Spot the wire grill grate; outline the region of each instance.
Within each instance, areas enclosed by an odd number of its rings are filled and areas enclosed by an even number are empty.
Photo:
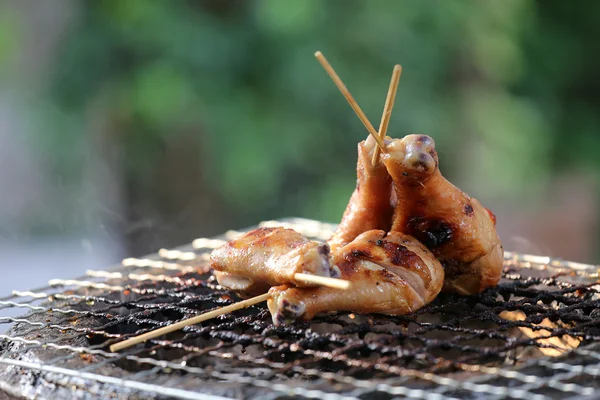
[[[197,239],[192,245],[175,250],[165,250],[145,259],[126,259],[120,267],[107,271],[88,271],[86,278],[51,281],[46,288],[15,293],[0,300],[0,339],[0,388],[13,394],[29,397],[161,398],[275,398],[298,397],[327,399],[408,397],[413,398],[542,398],[592,396],[597,385],[593,378],[600,373],[600,354],[596,347],[600,334],[598,267],[535,256],[505,253],[505,267],[501,285],[476,296],[440,295],[436,301],[413,315],[396,317],[344,314],[321,316],[310,323],[274,327],[265,306],[256,306],[197,325],[118,353],[110,353],[107,346],[128,337],[237,301],[237,296],[217,285],[208,268],[208,252],[241,232],[229,231],[219,239]],[[282,222],[270,221],[260,225],[286,224],[312,238],[326,239],[335,226],[310,220],[293,219]]]

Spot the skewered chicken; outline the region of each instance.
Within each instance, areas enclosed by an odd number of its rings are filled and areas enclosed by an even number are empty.
[[[433,138],[425,135],[409,135],[401,139],[394,139],[387,146],[382,159],[392,179],[397,202],[393,218],[392,231],[405,233],[413,236],[431,250],[444,266],[446,279],[444,290],[467,294],[477,293],[488,287],[496,285],[501,275],[503,256],[503,250],[495,228],[495,216],[476,200],[458,189],[443,177],[438,168],[438,159]]]
[[[441,290],[444,278],[444,271],[438,260],[420,243],[410,236],[395,232],[386,234],[383,230],[372,230],[359,235],[356,239],[333,254],[333,262],[341,269],[341,278],[354,282],[352,288],[346,291],[324,287],[308,288],[298,288],[286,286],[273,287],[270,291],[271,297],[267,302],[275,324],[280,324],[299,319],[309,320],[319,313],[335,311],[348,311],[360,313],[380,313],[392,315],[400,315],[412,312],[433,300]]]
[[[372,165],[371,160],[376,144],[371,135],[367,140],[360,142],[358,146],[357,177],[357,184],[348,204],[341,221],[333,235],[328,242],[333,252],[352,241],[360,234],[369,230],[378,229],[390,231],[393,208],[390,201],[392,190],[392,181],[384,165],[380,163],[376,167]]]
[[[308,239],[296,231],[279,227],[273,228],[259,228],[251,231],[234,240],[228,242],[211,252],[211,265],[214,270],[219,284],[228,288],[246,295],[252,295],[265,293],[273,286],[287,284],[298,286],[311,286],[294,278],[295,274],[300,273],[329,277],[339,277],[339,270],[330,263],[330,250],[328,245],[319,243]]]

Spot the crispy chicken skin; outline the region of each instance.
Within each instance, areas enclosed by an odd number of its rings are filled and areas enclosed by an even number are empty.
[[[390,229],[393,210],[390,200],[392,191],[392,181],[384,165],[380,163],[376,166],[372,165],[371,160],[376,144],[370,135],[367,140],[360,142],[358,146],[357,177],[357,184],[345,211],[341,221],[333,235],[328,242],[333,252],[355,239],[360,234],[371,229],[381,229],[386,231]]]
[[[392,179],[397,203],[395,208],[391,230],[408,234],[413,236],[431,250],[444,266],[446,279],[443,290],[463,294],[474,294],[497,284],[501,274],[503,258],[503,250],[495,228],[495,217],[476,200],[458,189],[443,177],[439,170],[438,161],[434,140],[427,135],[409,135],[401,139],[395,139],[388,143],[382,159]]]
[[[329,277],[338,277],[339,271],[330,264],[330,250],[328,245],[319,243],[308,239],[296,231],[279,227],[273,228],[259,228],[251,231],[234,240],[228,242],[211,253],[211,265],[214,270],[219,284],[247,296],[266,293],[271,286],[286,284],[298,286],[309,286],[308,284],[298,281],[293,277],[297,272]]]
[[[414,311],[433,300],[442,289],[444,277],[444,271],[438,260],[420,243],[410,236],[395,232],[387,234],[381,230],[371,230],[360,235],[352,242],[338,250],[333,256],[333,263],[341,269],[341,278],[353,282],[349,290],[342,290],[325,287],[305,288],[293,288],[286,285],[272,288],[268,306],[275,324],[288,323],[299,319],[310,320],[317,314],[326,312],[345,311],[361,313],[379,313],[391,315],[407,314]]]

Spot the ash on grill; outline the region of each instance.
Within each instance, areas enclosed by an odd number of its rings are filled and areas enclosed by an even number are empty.
[[[80,397],[158,397],[203,398],[207,393],[227,397],[300,396],[309,398],[368,397],[377,394],[381,399],[400,395],[417,398],[440,398],[517,397],[530,396],[534,398],[592,395],[597,384],[592,377],[600,373],[600,354],[594,350],[600,337],[598,267],[507,253],[502,283],[476,296],[441,295],[431,304],[408,316],[395,316],[339,314],[318,317],[309,323],[275,327],[264,305],[241,310],[134,347],[122,353],[109,353],[108,345],[124,339],[238,300],[234,294],[218,286],[209,271],[207,253],[223,241],[200,239],[192,246],[170,251],[164,250],[146,260],[129,259],[113,271],[90,271],[85,279],[52,281],[50,287],[15,294],[0,301],[0,322],[11,330],[0,336],[0,388],[14,395],[69,398],[74,394]],[[333,225],[296,219],[262,224],[287,224],[308,236],[323,240],[331,233]],[[221,239],[233,238],[238,232],[227,232]]]

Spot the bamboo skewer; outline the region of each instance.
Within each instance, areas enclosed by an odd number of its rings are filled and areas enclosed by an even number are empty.
[[[316,51],[315,56],[339,89],[366,128],[376,141],[381,150],[384,150],[384,145],[383,140],[379,137],[377,132],[372,125],[364,113],[346,87],[332,67],[320,51]]]
[[[350,281],[341,279],[325,277],[321,276],[302,273],[297,273],[293,276],[296,280],[308,283],[311,283],[332,288],[347,290],[350,286]]]
[[[272,296],[269,292],[261,295],[210,311],[194,317],[142,334],[110,346],[110,352],[116,352],[157,337],[168,334],[188,326],[197,324],[216,317],[266,301]],[[311,283],[338,289],[348,289],[350,286],[350,281],[339,279],[300,273],[295,273],[294,278],[300,281]]]
[[[116,352],[146,341],[184,328],[184,327],[200,323],[209,319],[241,309],[263,302],[269,299],[271,295],[266,293],[261,295],[210,311],[200,315],[154,330],[112,345],[110,347],[110,352]]]
[[[397,90],[402,70],[401,65],[395,65],[389,87],[379,129],[379,139],[383,142],[385,138],[394,105]],[[380,154],[380,147],[376,147],[372,159],[372,166],[377,166]]]

